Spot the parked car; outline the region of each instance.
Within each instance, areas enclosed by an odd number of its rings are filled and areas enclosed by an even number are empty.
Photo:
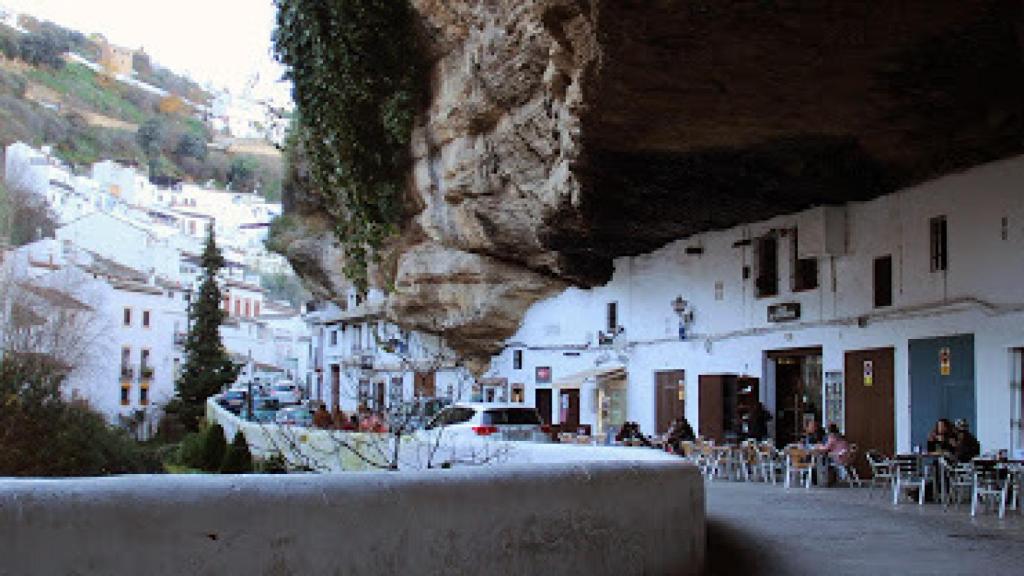
[[[268,396],[261,396],[253,398],[253,416],[252,421],[264,423],[270,423],[275,422],[276,414],[280,408],[280,404],[277,398]],[[247,405],[244,404],[239,414],[242,419],[249,421]]]
[[[535,408],[512,403],[456,403],[441,410],[425,427],[426,431],[444,430],[444,434],[449,437],[471,436],[510,441],[548,441],[549,428],[543,422],[539,413]]]
[[[233,388],[223,394],[218,401],[220,405],[234,414],[238,414],[246,404],[247,394],[247,389]]]
[[[270,395],[278,399],[281,404],[286,404],[291,405],[300,403],[302,399],[301,391],[297,385],[290,381],[286,381],[282,380],[270,386]]]
[[[275,422],[280,425],[287,425],[308,427],[312,426],[313,419],[312,414],[309,409],[301,406],[286,406],[277,411],[275,418]]]

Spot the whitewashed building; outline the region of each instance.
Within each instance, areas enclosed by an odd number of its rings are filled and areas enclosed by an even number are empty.
[[[489,375],[528,404],[538,406],[551,421],[607,434],[627,420],[638,421],[645,433],[663,432],[672,418],[682,414],[705,436],[727,439],[749,433],[753,402],[760,401],[771,416],[767,432],[781,444],[793,440],[807,419],[837,423],[862,450],[907,451],[922,445],[937,418],[967,419],[986,451],[1024,447],[1021,425],[1024,340],[1024,156],[970,169],[870,201],[814,209],[679,240],[649,254],[616,259],[614,276],[607,285],[590,290],[571,289],[533,306],[501,355],[494,357]]]
[[[319,302],[308,305],[304,319],[309,326],[308,375],[305,382],[309,397],[315,401],[322,402],[334,413],[340,409],[349,412],[366,410],[380,412],[416,398],[442,398],[452,400],[472,400],[475,382],[457,360],[456,355],[446,348],[441,337],[402,329],[384,319],[384,296],[379,290],[371,289],[365,299],[351,288],[340,302]]]

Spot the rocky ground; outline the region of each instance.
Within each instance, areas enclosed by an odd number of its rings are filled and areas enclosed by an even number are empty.
[[[829,576],[875,574],[926,575],[1024,574],[1024,513],[1008,511],[1004,521],[992,513],[971,518],[968,504],[947,510],[932,503],[922,507],[909,503],[895,507],[877,491],[872,498],[868,489],[790,489],[762,484],[717,481],[707,485],[709,573],[715,576],[742,575],[825,574]]]

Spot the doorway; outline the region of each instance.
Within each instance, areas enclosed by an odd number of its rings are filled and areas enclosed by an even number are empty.
[[[550,425],[552,421],[552,389],[548,388],[535,388],[535,395],[534,404],[540,415],[545,425]]]
[[[559,409],[560,416],[559,421],[562,431],[575,432],[579,428],[580,420],[580,393],[579,389],[574,388],[570,389],[563,389],[559,391],[560,400],[559,403]]]
[[[331,411],[332,417],[337,418],[340,412],[340,366],[337,364],[330,365],[331,374],[330,378],[331,396]]]
[[[891,457],[895,452],[894,362],[894,348],[880,348],[846,352],[844,364],[845,416],[845,434],[849,441],[857,445],[861,455],[872,449]],[[858,455],[855,465],[861,477],[866,478],[869,472],[866,459]]]
[[[952,421],[966,419],[972,431],[976,433],[974,366],[974,334],[965,334],[935,338],[909,340],[909,354],[911,393],[911,445],[924,447],[929,433],[939,418],[946,418]]]
[[[803,430],[807,422],[814,420],[820,424],[822,420],[822,354],[821,347],[771,351],[767,352],[769,361],[774,364],[775,425],[775,440],[777,447],[781,448],[789,444],[799,442],[803,434]]]
[[[685,416],[685,370],[679,370],[655,371],[656,403],[656,434],[663,434],[667,432],[672,422]]]

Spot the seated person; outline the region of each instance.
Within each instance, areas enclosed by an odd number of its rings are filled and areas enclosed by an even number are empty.
[[[313,423],[316,428],[331,428],[333,424],[332,418],[330,414],[323,403],[319,403],[316,410],[313,415]]]
[[[684,416],[683,417],[673,421],[666,435],[666,443],[675,453],[682,453],[681,442],[691,442],[695,440],[695,435],[692,428]]]
[[[802,439],[802,444],[805,446],[812,446],[823,443],[826,437],[816,419],[811,419],[806,422],[804,430],[804,435]]]
[[[344,431],[357,431],[359,428],[359,420],[357,414],[353,414],[347,419],[342,419],[342,423],[340,429]]]
[[[936,423],[935,427],[929,435],[927,441],[927,451],[931,453],[956,454],[956,449],[957,439],[956,432],[951,422],[945,418],[941,418]]]
[[[649,441],[642,433],[638,424],[639,423],[627,421],[623,425],[616,437],[616,442],[638,442],[643,445],[648,446],[650,445]]]
[[[969,430],[968,422],[963,419],[957,420],[955,454],[958,462],[963,463],[969,462],[980,454],[980,445],[977,439]]]
[[[835,424],[829,424],[827,438],[825,443],[815,446],[816,450],[826,453],[831,461],[835,464],[842,466],[849,464],[850,450],[850,444],[841,433]]]

